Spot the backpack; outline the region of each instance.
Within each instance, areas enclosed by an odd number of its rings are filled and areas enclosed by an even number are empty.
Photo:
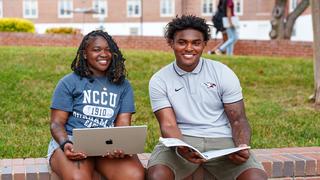
[[[216,35],[219,31],[222,32],[226,29],[223,26],[223,20],[222,22],[223,17],[226,17],[226,8],[227,0],[220,0],[218,5],[218,9],[214,15],[213,14],[212,21],[213,25],[216,29]]]

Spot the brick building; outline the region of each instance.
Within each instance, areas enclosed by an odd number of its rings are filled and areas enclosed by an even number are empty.
[[[211,18],[216,9],[219,0],[0,0],[0,17],[16,17],[28,19],[34,22],[38,33],[44,33],[47,28],[54,27],[73,27],[81,29],[84,34],[94,29],[103,28],[113,35],[133,35],[156,36],[162,36],[164,27],[175,15],[188,14],[194,14],[206,18],[211,24]],[[240,39],[250,39],[265,40],[269,39],[269,34],[271,27],[270,22],[273,5],[275,0],[234,0],[235,4],[235,12],[240,18],[241,22],[239,31]],[[296,23],[292,40],[312,41],[312,28],[311,17],[309,8],[301,17],[299,17]],[[293,9],[300,0],[289,0],[289,5],[288,10]]]

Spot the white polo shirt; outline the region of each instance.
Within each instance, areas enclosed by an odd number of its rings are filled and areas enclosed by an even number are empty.
[[[153,112],[170,106],[175,112],[177,124],[181,130],[182,134],[201,137],[232,137],[229,121],[224,111],[223,103],[232,103],[243,99],[241,86],[239,80],[233,71],[225,65],[219,62],[201,58],[196,68],[191,72],[186,72],[178,67],[175,61],[164,67],[153,75],[149,83],[149,93]]]

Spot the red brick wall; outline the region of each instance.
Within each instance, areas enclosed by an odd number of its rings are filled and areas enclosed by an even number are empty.
[[[265,41],[245,40],[239,40],[235,47],[235,54],[241,55],[274,56],[295,57],[313,57],[313,43],[311,42],[301,42],[285,40],[271,40]]]
[[[235,46],[235,55],[243,55],[266,56],[273,56],[296,57],[313,57],[313,51],[312,42],[301,42],[282,40],[265,41],[257,40],[239,40]],[[6,33],[0,32],[0,45],[11,46],[21,46],[25,45],[30,46],[75,46],[77,47],[80,43],[82,36],[80,35],[50,35],[42,34],[20,33]],[[115,36],[113,37],[117,42],[121,49],[138,49],[149,50],[166,51],[170,51],[170,47],[167,45],[166,40],[162,37],[152,37],[130,36]],[[219,39],[214,39],[209,41],[205,52],[214,47],[222,41]]]
[[[256,156],[258,161],[261,162],[269,178],[275,180],[320,180],[320,147],[291,147],[287,148],[257,149],[252,150]],[[5,180],[19,179],[20,180],[30,179],[37,180],[49,179],[54,180],[60,180],[56,174],[52,172],[45,158],[29,158],[23,159],[0,159],[0,179]],[[198,168],[192,175],[184,179],[185,180],[197,179],[202,180],[209,179],[214,180],[215,178],[208,172],[202,168]],[[145,153],[137,155],[145,168],[150,157],[150,153]],[[95,171],[93,180],[99,180],[104,179]]]
[[[93,18],[92,14],[73,13],[73,18],[58,18],[58,0],[38,0],[38,18],[28,19],[36,23],[66,23],[99,22],[99,18]],[[243,15],[239,16],[241,20],[270,20],[275,0],[243,0]],[[127,17],[127,0],[110,0],[107,5],[108,11],[106,19],[105,17],[105,22],[111,23],[128,22],[141,22],[141,17]],[[143,2],[143,22],[167,22],[175,16],[169,17],[160,17],[160,0],[148,0]],[[175,9],[174,14],[193,14],[204,17],[207,21],[211,21],[211,16],[202,16],[201,11],[201,4],[202,0],[175,0]],[[23,0],[2,0],[3,4],[3,17],[23,17]],[[73,0],[73,9],[82,8],[88,8],[92,7],[92,0]],[[310,14],[310,6],[302,15]],[[216,6],[218,4],[218,0],[214,0]]]

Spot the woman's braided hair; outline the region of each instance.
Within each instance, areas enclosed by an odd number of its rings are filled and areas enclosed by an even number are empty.
[[[88,66],[87,61],[84,57],[84,53],[86,48],[87,48],[90,41],[98,37],[99,36],[103,37],[107,42],[110,49],[110,51],[112,55],[111,63],[108,68],[106,72],[106,76],[110,82],[117,84],[121,84],[124,80],[125,79],[127,74],[124,63],[125,59],[123,56],[116,43],[113,39],[108,33],[101,30],[97,30],[91,32],[85,36],[84,37],[77,51],[76,57],[74,59],[71,65],[71,69],[78,75],[82,77],[84,77],[91,78],[92,74]]]

